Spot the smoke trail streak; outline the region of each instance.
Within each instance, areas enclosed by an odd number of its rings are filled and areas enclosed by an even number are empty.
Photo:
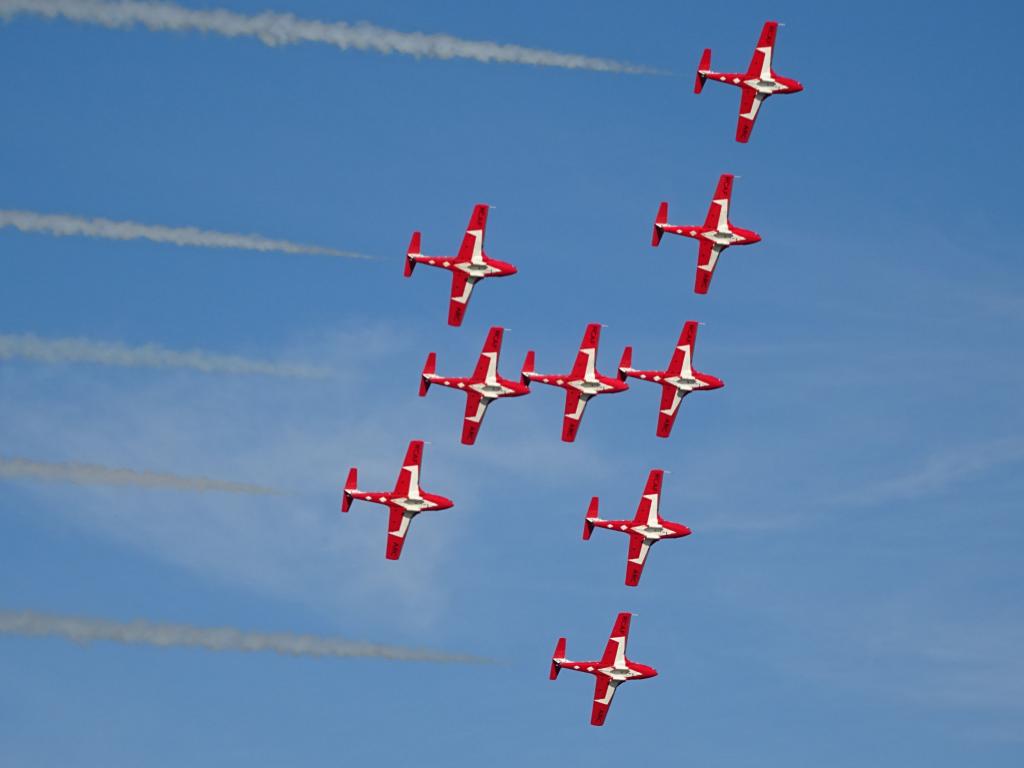
[[[0,227],[13,227],[23,232],[41,232],[56,236],[82,236],[118,240],[144,239],[183,246],[193,246],[250,250],[266,252],[276,251],[288,253],[314,254],[366,259],[372,257],[357,253],[272,239],[257,235],[245,235],[201,230],[193,227],[172,227],[142,224],[128,221],[117,221],[101,218],[86,218],[60,214],[46,214],[15,210],[0,210]]]
[[[50,19],[63,17],[71,21],[97,24],[113,29],[129,28],[141,24],[151,30],[182,31],[188,30],[219,34],[228,37],[256,38],[268,47],[309,42],[332,45],[342,50],[352,49],[387,54],[393,53],[439,59],[468,59],[485,63],[495,62],[637,74],[662,74],[649,68],[612,60],[484,41],[465,40],[442,34],[407,33],[363,23],[327,22],[301,19],[286,13],[264,12],[257,15],[245,15],[225,10],[196,10],[165,2],[141,2],[134,0],[0,0],[0,18],[11,19],[18,15],[30,14]]]
[[[49,463],[17,458],[0,457],[0,478],[26,478],[44,481],[65,482],[88,485],[110,485],[203,492],[207,491],[257,495],[284,495],[281,491],[258,485],[225,481],[203,477],[190,477],[78,463]]]
[[[174,351],[154,344],[132,347],[114,342],[97,341],[81,338],[44,339],[31,334],[13,335],[0,334],[0,360],[24,359],[47,363],[93,363],[107,366],[186,369],[210,373],[255,374],[295,378],[325,378],[328,374],[326,370],[307,366],[281,364],[233,356],[211,354],[200,350]]]
[[[466,655],[349,641],[338,638],[286,633],[245,632],[231,628],[203,628],[172,624],[155,624],[141,620],[127,623],[104,620],[57,616],[24,611],[20,612],[0,612],[0,634],[28,636],[59,636],[80,643],[103,640],[132,645],[152,645],[162,647],[194,647],[214,651],[269,652],[293,656],[318,657],[371,657],[395,660],[476,664],[490,663],[490,660]]]

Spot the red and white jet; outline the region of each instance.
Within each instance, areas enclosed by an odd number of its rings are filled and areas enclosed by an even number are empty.
[[[489,206],[485,204],[476,204],[458,253],[455,257],[441,256],[428,256],[421,253],[421,235],[419,231],[413,233],[406,256],[404,275],[410,277],[417,262],[446,269],[452,272],[452,283],[448,322],[451,326],[461,326],[473,287],[480,280],[490,277],[502,277],[516,274],[517,270],[512,264],[489,258],[484,251],[484,239]]]
[[[562,441],[574,442],[587,402],[593,397],[601,394],[622,392],[628,389],[628,384],[624,380],[604,376],[595,370],[601,329],[601,325],[596,323],[587,325],[572,371],[564,375],[554,375],[540,374],[533,370],[534,360],[534,351],[528,352],[522,375],[525,382],[537,381],[566,389],[566,398],[562,434]]]
[[[691,392],[719,389],[725,385],[721,379],[692,369],[692,362],[698,326],[697,321],[687,321],[684,325],[676,346],[666,370],[639,370],[631,367],[632,361],[632,347],[626,346],[619,369],[620,379],[630,377],[661,384],[662,394],[657,426],[657,436],[665,438],[669,437],[682,399]]]
[[[692,533],[690,528],[682,524],[669,521],[662,518],[659,511],[664,470],[654,469],[650,473],[635,516],[632,520],[604,520],[598,516],[599,497],[592,497],[585,521],[582,539],[589,540],[595,526],[628,533],[630,537],[625,582],[629,586],[637,586],[641,577],[647,556],[651,547],[660,540],[685,537]]]
[[[708,78],[740,87],[741,91],[740,111],[735,140],[744,144],[749,140],[761,103],[772,95],[800,92],[804,88],[798,81],[777,75],[772,68],[773,55],[778,22],[768,21],[764,25],[756,48],[746,73],[721,73],[711,70],[711,49],[704,49],[698,68],[694,92],[699,94]]]
[[[447,509],[453,507],[453,502],[445,497],[421,491],[419,483],[424,442],[420,440],[414,440],[409,443],[406,455],[393,491],[362,491],[357,488],[357,468],[351,468],[345,484],[341,512],[348,512],[353,498],[387,506],[389,510],[389,519],[386,552],[386,559],[399,560],[411,520],[421,512]]]
[[[721,174],[703,226],[695,225],[675,225],[667,223],[668,211],[668,202],[661,202],[653,228],[652,244],[655,248],[660,244],[663,234],[669,233],[699,240],[698,261],[695,280],[695,292],[701,294],[707,293],[720,254],[730,245],[745,245],[759,242],[762,238],[756,232],[735,227],[729,222],[729,212],[734,175],[730,174]]]
[[[421,376],[419,395],[424,397],[432,383],[465,391],[467,397],[461,442],[468,445],[474,444],[488,405],[497,399],[504,397],[516,397],[529,394],[529,386],[524,376],[519,383],[504,378],[497,372],[504,328],[492,327],[489,331],[473,374],[470,378],[443,377],[435,373],[436,353],[429,353]]]
[[[592,725],[599,726],[603,725],[614,694],[618,686],[625,681],[655,677],[658,673],[654,668],[634,662],[625,657],[631,618],[631,614],[627,612],[618,614],[602,658],[598,661],[572,661],[565,658],[566,638],[559,638],[552,658],[550,670],[550,679],[555,680],[562,668],[585,672],[596,676],[596,681],[591,721]]]

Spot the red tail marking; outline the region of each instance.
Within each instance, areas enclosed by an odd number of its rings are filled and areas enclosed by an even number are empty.
[[[412,236],[407,251],[404,269],[404,276],[407,277],[411,276],[416,263],[412,256],[417,255],[421,255],[421,232],[415,231]]]
[[[528,374],[535,372],[535,354],[533,350],[527,352],[521,371],[520,382],[528,387],[531,383]]]
[[[632,346],[625,346],[618,368],[618,377],[621,381],[625,381],[627,377],[626,370],[632,368]]]
[[[426,376],[435,374],[436,370],[436,352],[430,352],[425,362],[421,377],[419,391],[419,396],[425,396],[430,386],[431,382]]]
[[[660,243],[664,233],[661,225],[666,225],[668,216],[668,202],[661,202],[658,211],[653,229],[652,240],[652,246],[657,247]]]
[[[700,72],[710,70],[711,62],[711,48],[704,49],[704,50],[698,66],[698,70],[695,83],[694,94],[700,94],[707,78],[708,77]]]
[[[599,517],[599,497],[592,497],[586,516],[583,534],[583,540],[589,540],[592,534],[594,527],[594,520]]]
[[[549,679],[554,680],[556,679],[561,668],[559,664],[555,662],[555,659],[565,658],[566,646],[566,638],[563,637],[558,639],[552,658],[549,676]]]
[[[350,492],[356,489],[358,484],[357,477],[357,468],[353,467],[349,471],[345,484],[341,508],[341,512],[346,513],[350,510],[352,499]]]

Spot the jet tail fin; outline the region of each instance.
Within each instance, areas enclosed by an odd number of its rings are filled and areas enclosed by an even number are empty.
[[[415,266],[416,262],[414,257],[422,256],[421,249],[421,233],[416,230],[412,235],[406,255],[404,271],[404,277],[410,277]]]
[[[353,467],[349,471],[345,484],[341,508],[341,512],[345,513],[349,511],[352,500],[351,492],[357,488],[357,468]]]
[[[522,384],[528,386],[531,382],[530,376],[535,373],[535,352],[531,350],[527,352],[522,368],[520,380]]]
[[[711,48],[706,48],[703,52],[697,71],[694,90],[694,94],[700,94],[707,78],[706,72],[710,71],[711,63]]]
[[[435,373],[436,365],[436,352],[430,352],[426,360],[421,376],[419,391],[419,396],[425,396],[430,386],[431,382],[429,377]]]
[[[652,240],[652,246],[656,247],[660,244],[664,231],[662,227],[667,223],[668,215],[668,202],[661,202],[657,214],[653,229]]]
[[[565,659],[566,643],[566,638],[563,637],[558,639],[552,658],[549,677],[551,680],[555,680],[557,677],[561,668],[561,664],[556,659]]]
[[[618,368],[618,377],[621,381],[625,381],[627,377],[627,371],[632,370],[632,346],[625,346]]]
[[[583,534],[583,540],[589,540],[592,534],[594,528],[595,522],[599,515],[599,497],[594,496],[591,500],[586,516]]]

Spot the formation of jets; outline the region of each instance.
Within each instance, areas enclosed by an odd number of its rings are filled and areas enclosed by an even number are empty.
[[[566,390],[561,437],[564,442],[575,442],[587,403],[596,396],[629,390],[629,378],[659,384],[662,389],[656,429],[657,437],[670,437],[682,399],[692,392],[723,388],[722,380],[693,368],[693,357],[699,323],[686,321],[665,370],[636,369],[632,366],[633,347],[625,348],[615,377],[601,375],[596,366],[602,325],[588,324],[571,370],[564,374],[546,374],[535,371],[535,351],[527,352],[518,380],[507,379],[497,371],[505,327],[490,327],[473,374],[465,378],[437,374],[437,354],[429,352],[420,377],[419,396],[425,396],[432,384],[463,391],[467,395],[460,442],[475,445],[488,407],[497,399],[527,396],[534,381]],[[516,275],[515,265],[488,257],[484,245],[489,205],[476,204],[456,256],[429,256],[421,253],[421,232],[414,232],[406,254],[404,275],[410,277],[417,263],[447,269],[452,273],[448,325],[461,326],[474,285],[485,278]],[[703,225],[669,223],[667,202],[661,202],[653,225],[652,246],[658,246],[666,233],[695,239],[699,243],[694,293],[707,294],[720,256],[729,246],[754,244],[761,240],[759,233],[734,226],[729,219],[734,175],[721,174]],[[424,442],[412,440],[393,491],[371,492],[357,488],[357,469],[351,469],[345,484],[341,511],[347,513],[354,498],[389,507],[386,558],[399,560],[412,518],[423,512],[452,508],[452,500],[422,490],[419,483]],[[690,536],[690,527],[661,517],[660,506],[664,470],[651,470],[635,516],[630,519],[603,519],[599,513],[599,497],[592,497],[584,522],[583,539],[588,541],[596,528],[618,531],[629,537],[625,584],[637,588],[651,547],[659,541]],[[798,92],[804,87],[795,80],[778,75],[772,68],[778,23],[771,20],[764,25],[750,65],[745,73],[722,73],[711,70],[711,49],[704,49],[697,72],[695,92],[700,93],[708,80],[734,85],[742,90],[736,141],[747,144],[762,102],[772,95]],[[622,682],[657,676],[656,669],[627,659],[626,650],[632,613],[619,613],[600,661],[571,661],[566,656],[566,638],[559,638],[551,661],[550,676],[553,681],[564,668],[596,676],[591,723],[603,726],[615,691]]]

